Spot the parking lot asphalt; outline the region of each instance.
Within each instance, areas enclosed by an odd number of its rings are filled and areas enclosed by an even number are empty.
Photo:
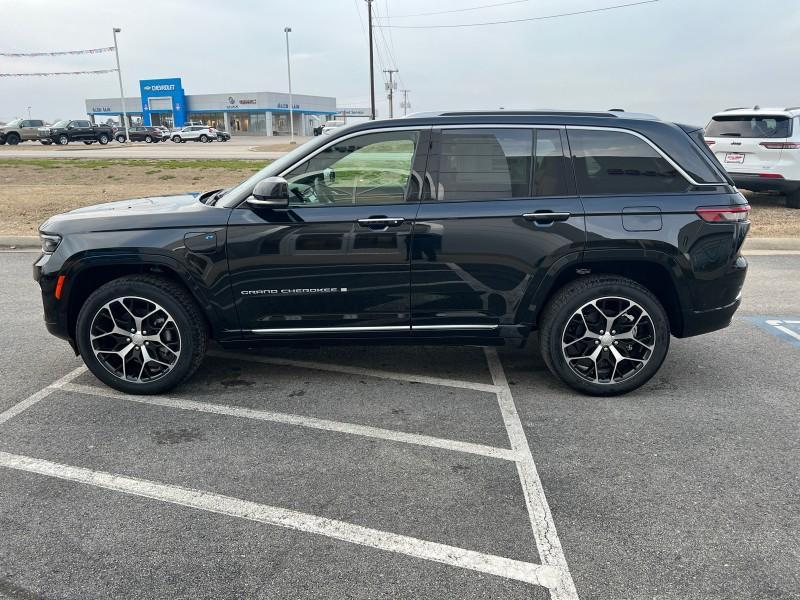
[[[50,337],[43,327],[37,286],[30,277],[34,253],[0,253],[3,281],[0,305],[0,598],[383,598],[800,599],[800,521],[798,344],[770,322],[780,320],[790,332],[800,318],[800,256],[753,256],[742,307],[729,329],[696,338],[674,340],[663,368],[647,386],[622,398],[596,399],[571,393],[549,374],[533,348],[492,350],[440,347],[368,347],[271,350],[257,353],[212,352],[195,378],[166,397],[134,398],[116,394],[82,370],[66,344]]]

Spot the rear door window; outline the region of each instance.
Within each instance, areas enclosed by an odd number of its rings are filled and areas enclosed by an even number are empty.
[[[564,154],[560,130],[537,129],[535,133],[535,155],[533,171],[533,196],[561,196],[568,195],[566,161]]]
[[[438,199],[444,201],[466,201],[526,197],[530,196],[533,149],[533,131],[529,129],[492,129],[468,128],[464,129],[447,129],[442,131],[439,170]]]
[[[681,193],[690,189],[691,185],[672,164],[647,142],[629,133],[617,131],[585,130],[569,128],[568,135],[579,193],[583,195],[614,195],[668,193]]]
[[[792,136],[792,119],[786,116],[750,115],[722,115],[713,117],[712,121],[707,126],[705,134],[708,137],[770,138],[786,138]]]

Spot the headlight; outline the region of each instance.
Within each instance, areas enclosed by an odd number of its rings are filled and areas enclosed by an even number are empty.
[[[52,234],[40,233],[40,237],[42,244],[42,252],[48,254],[54,253],[62,239],[60,235]]]

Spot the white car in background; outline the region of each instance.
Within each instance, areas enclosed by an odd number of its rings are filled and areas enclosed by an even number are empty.
[[[335,130],[345,125],[344,121],[333,120],[325,121],[322,131],[322,135],[329,135]]]
[[[206,143],[216,139],[216,133],[214,133],[210,127],[202,125],[189,125],[172,132],[172,141],[176,143],[183,143],[187,141],[196,141]]]
[[[791,208],[800,208],[800,107],[780,108],[761,108],[757,106],[751,109],[735,108],[726,110],[714,115],[705,130],[705,142],[730,175],[737,187],[757,192],[774,191],[786,194],[786,205]]]

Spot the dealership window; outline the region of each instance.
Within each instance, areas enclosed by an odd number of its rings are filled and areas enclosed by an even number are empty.
[[[218,129],[224,129],[224,113],[196,113],[192,112],[188,116],[187,120],[203,123],[204,125]]]
[[[299,206],[322,206],[354,204],[380,204],[405,202],[414,153],[419,133],[412,131],[392,132],[367,134],[344,140],[328,147],[287,174],[292,203]]]
[[[442,131],[439,171],[438,199],[446,201],[462,201],[525,197],[530,196],[531,168],[533,153],[533,133],[531,129],[450,129]]]
[[[690,186],[689,182],[656,150],[643,140],[629,133],[612,131],[570,129],[568,134],[579,193],[586,195],[605,195],[671,193],[685,192]]]

